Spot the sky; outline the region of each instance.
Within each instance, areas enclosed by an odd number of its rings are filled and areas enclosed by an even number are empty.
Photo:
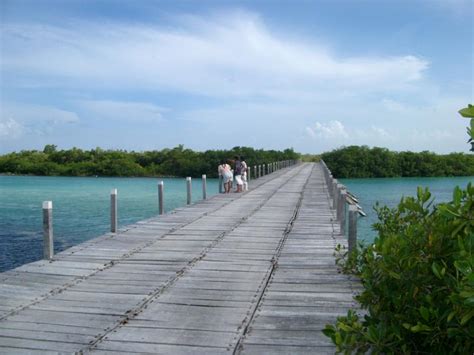
[[[315,154],[350,145],[378,146],[400,151],[468,152],[466,128],[468,121],[458,115],[457,110],[474,102],[473,75],[473,2],[469,0],[287,0],[220,1],[84,0],[0,0],[0,153],[41,148],[54,143],[59,149],[82,148],[122,149],[139,151],[171,148],[181,144],[194,150],[227,149],[237,146],[271,149],[293,148],[298,152]]]

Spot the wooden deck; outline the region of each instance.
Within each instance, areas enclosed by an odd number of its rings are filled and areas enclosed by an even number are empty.
[[[353,305],[352,297],[358,286],[357,282],[337,272],[333,252],[337,243],[346,244],[334,219],[320,164],[301,164],[252,181],[249,192],[242,194],[219,195],[165,215],[143,221],[69,249],[57,255],[52,262],[40,261],[0,274],[0,353],[93,353],[246,354],[311,354],[334,353],[334,348],[320,330]]]

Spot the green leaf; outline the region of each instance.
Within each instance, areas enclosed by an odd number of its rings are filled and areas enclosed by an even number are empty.
[[[394,278],[400,280],[401,278],[402,277],[398,274],[392,271],[388,271],[389,275]]]
[[[428,321],[430,316],[429,311],[426,307],[422,306],[423,307],[420,307],[419,311],[421,315],[425,321]]]
[[[460,186],[456,186],[453,191],[453,202],[457,205],[459,205],[461,201],[462,195],[462,190],[458,187]]]
[[[420,200],[422,200],[423,194],[423,190],[421,186],[418,186],[417,189],[417,198]]]
[[[469,262],[465,261],[455,261],[454,264],[455,268],[465,275],[470,275],[473,271],[471,266]]]
[[[470,297],[468,298],[464,301],[464,304],[471,307],[474,307],[474,297]]]
[[[460,296],[464,298],[474,297],[474,291],[463,291],[459,293]]]
[[[339,322],[338,325],[339,328],[346,332],[351,332],[353,329],[349,326],[343,323]]]
[[[368,327],[368,338],[372,343],[376,343],[377,341],[377,332],[375,326],[372,325]]]
[[[441,279],[443,278],[441,274],[440,275],[440,270],[438,269],[440,269],[439,265],[435,262],[433,262],[432,265],[432,270],[434,274],[437,278]]]
[[[333,326],[331,325],[326,325],[325,329],[322,330],[323,334],[327,336],[328,337],[333,338],[334,334],[335,334],[335,330]]]
[[[460,324],[463,325],[467,323],[474,315],[474,310],[473,310],[469,312],[461,318]]]
[[[469,104],[467,105],[469,106],[458,111],[461,116],[470,118],[474,118],[474,106],[473,106]]]

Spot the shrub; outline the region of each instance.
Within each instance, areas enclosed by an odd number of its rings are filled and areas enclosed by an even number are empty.
[[[374,244],[359,248],[355,255],[351,255],[345,269],[358,271],[364,290],[356,297],[366,314],[362,317],[351,309],[346,317],[339,317],[335,325],[327,325],[324,332],[336,344],[338,352],[351,353],[399,353],[470,354],[474,352],[474,187],[470,183],[465,190],[455,188],[452,202],[431,206],[429,189],[418,188],[417,197],[403,197],[397,208],[375,207],[380,221],[373,226],[379,232]]]

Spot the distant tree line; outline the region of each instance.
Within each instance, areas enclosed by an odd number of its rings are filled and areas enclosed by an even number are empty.
[[[396,152],[383,148],[376,147],[372,148],[365,146],[349,146],[321,154],[321,158],[324,160],[334,176],[338,178],[361,178],[384,177],[424,177],[447,176],[474,176],[474,155],[470,154],[456,153],[441,155],[426,151],[417,153],[408,151]]]
[[[50,176],[119,176],[123,177],[138,176],[176,176],[182,177],[186,176],[199,177],[204,173],[209,177],[217,177],[217,168],[221,160],[233,159],[235,155],[243,155],[250,166],[284,160],[294,160],[299,158],[299,154],[295,153],[292,148],[283,151],[255,149],[247,147],[235,147],[230,150],[208,150],[204,152],[197,152],[180,145],[174,148],[152,151],[139,152],[120,150],[104,150],[100,148],[85,150],[74,148],[67,150],[58,150],[55,145],[46,145],[42,151],[32,150],[16,152],[0,156],[0,173],[11,174]]]
[[[281,151],[256,149],[248,147],[235,147],[229,150],[209,150],[202,152],[197,152],[180,145],[175,148],[141,152],[118,150],[104,150],[100,148],[85,150],[74,148],[67,150],[58,150],[55,145],[46,145],[42,151],[28,150],[0,155],[0,174],[58,176],[177,176],[182,177],[186,176],[199,177],[204,173],[209,177],[217,177],[217,167],[221,160],[233,159],[234,155],[243,155],[250,166],[284,160],[319,161],[319,157],[324,160],[336,178],[397,177],[463,176],[474,176],[474,154],[455,153],[440,155],[426,151],[418,153],[412,152],[394,152],[384,148],[361,146],[351,146],[338,149],[318,155],[300,154],[291,149]]]

